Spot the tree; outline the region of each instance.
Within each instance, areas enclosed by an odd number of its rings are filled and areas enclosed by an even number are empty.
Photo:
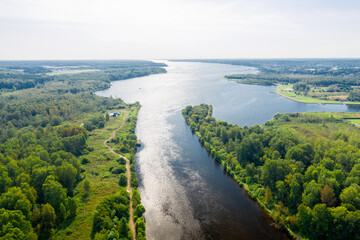
[[[76,181],[77,171],[77,170],[73,165],[68,163],[64,163],[64,164],[56,168],[56,175],[58,176],[58,180],[62,185],[64,187],[68,189],[69,191],[73,186]]]
[[[359,227],[358,227],[360,223],[360,211],[348,211],[344,206],[340,206],[335,208],[330,208],[331,214],[334,220],[334,224],[332,234],[333,234],[332,239],[360,239],[360,234]]]
[[[356,209],[360,209],[360,187],[356,184],[352,184],[352,185],[344,189],[340,195],[340,198],[343,204],[349,204],[353,205]]]
[[[28,219],[30,219],[32,206],[30,202],[27,198],[25,194],[23,194],[20,188],[16,187],[12,187],[5,193],[1,195],[0,200],[0,208],[4,208],[10,210],[20,210],[24,216]]]
[[[133,172],[131,172],[131,187],[136,188],[138,187],[138,179],[136,178],[136,174]]]
[[[221,130],[221,139],[224,144],[225,144],[227,143],[229,139],[226,128],[224,126]]]
[[[351,101],[360,101],[360,90],[356,89],[357,90],[351,90],[349,93],[349,95],[348,100]]]
[[[85,193],[85,194],[90,195],[90,181],[86,178],[84,181],[84,185],[83,185]]]
[[[136,206],[134,213],[137,218],[143,217],[141,216],[145,213],[145,209],[143,205],[140,204]]]
[[[302,199],[303,203],[307,206],[312,207],[316,204],[320,202],[320,189],[319,185],[314,181],[316,180],[312,180],[311,182],[307,184],[302,195]]]
[[[285,202],[287,194],[288,194],[288,191],[284,182],[282,181],[277,181],[276,184],[277,199],[282,202]]]
[[[309,231],[309,235],[314,237],[312,238],[316,239],[329,239],[329,236],[331,236],[331,230],[333,219],[329,210],[326,206],[325,204],[316,204],[311,213],[312,215],[312,227],[313,231]]]
[[[285,163],[283,160],[275,160],[267,159],[261,169],[261,179],[264,185],[270,187],[270,189],[275,190],[276,188],[276,182],[284,179],[286,175],[287,171]]]
[[[62,143],[65,151],[70,152],[77,156],[80,155],[81,155],[83,149],[85,148],[86,144],[86,136],[83,133],[69,137],[66,137],[62,139]]]
[[[60,207],[61,203],[65,203],[67,194],[66,195],[66,191],[58,181],[53,180],[53,177],[49,177],[45,182],[43,185],[43,189],[44,199],[45,202],[50,204],[54,208],[57,213],[60,211]]]
[[[6,191],[8,187],[10,187],[12,182],[11,178],[8,175],[7,168],[3,166],[0,166],[0,194]]]
[[[34,187],[38,194],[41,201],[43,200],[43,193],[42,188],[44,183],[48,176],[54,176],[54,167],[52,166],[50,167],[43,167],[34,169],[31,176],[31,185],[34,186]]]
[[[58,219],[56,219],[60,222],[64,221],[66,218],[66,209],[63,203],[61,203],[60,206],[59,214],[58,215]]]
[[[49,204],[46,204],[42,206],[41,215],[41,219],[39,237],[41,239],[47,239],[51,234],[56,225],[55,226],[56,219],[56,215],[53,207]]]
[[[76,201],[72,198],[68,197],[67,206],[68,204],[68,218],[74,218],[76,216],[77,206]]]
[[[263,152],[263,147],[261,141],[257,138],[256,138],[254,134],[252,134],[246,138],[243,139],[243,140],[239,146],[238,151],[237,149],[238,161],[243,165],[241,166],[246,166],[247,163],[254,163],[255,165],[259,165],[259,159],[264,155]]]
[[[311,213],[311,209],[308,207],[302,204],[298,206],[298,212],[296,216],[296,224],[300,232],[301,233],[306,236],[308,235],[309,231],[310,228],[311,230],[311,220],[312,218]]]
[[[0,227],[1,225],[0,234],[0,239],[19,239],[36,240],[37,238],[36,234],[34,233],[29,220],[26,220],[26,218],[20,211],[16,210],[6,210],[2,208],[0,210]]]
[[[127,221],[125,217],[121,218],[118,228],[118,230],[121,236],[123,237],[127,237],[128,229]]]
[[[294,84],[293,87],[294,91],[300,92],[304,92],[305,95],[310,89],[310,87],[304,82],[298,82]]]
[[[141,236],[139,237],[138,238],[138,239],[143,238],[145,235],[145,229],[146,229],[144,220],[142,219],[144,218],[138,218],[138,219],[135,224],[135,229],[138,236]]]
[[[289,205],[291,209],[296,209],[298,204],[301,202],[302,190],[300,184],[296,181],[292,181],[290,184],[290,190],[289,201]]]
[[[314,157],[314,152],[313,147],[309,144],[300,144],[288,150],[285,157],[287,159],[292,159],[294,160],[303,162],[306,166],[309,166]]]
[[[328,207],[332,207],[335,206],[337,200],[334,191],[327,185],[324,186],[324,187],[320,189],[320,194],[322,203],[325,203]]]
[[[119,177],[119,185],[123,187],[127,186],[127,177],[125,173],[121,173]]]
[[[268,187],[266,187],[265,194],[265,202],[270,202],[272,199],[272,192],[270,188]]]

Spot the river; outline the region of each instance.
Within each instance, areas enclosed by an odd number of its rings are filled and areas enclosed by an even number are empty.
[[[143,142],[136,155],[136,169],[139,180],[139,191],[146,210],[146,234],[148,239],[170,240],[185,239],[288,239],[287,235],[272,227],[271,221],[258,204],[249,198],[245,191],[239,187],[207,153],[187,126],[180,112],[185,106],[205,103],[213,105],[213,116],[219,120],[224,120],[240,126],[262,124],[273,117],[275,113],[321,111],[359,111],[345,105],[327,105],[298,103],[274,94],[275,87],[244,85],[223,79],[223,75],[235,73],[256,73],[256,69],[249,67],[220,64],[185,62],[175,62],[161,61],[168,65],[166,74],[162,74],[114,82],[109,89],[96,93],[102,96],[118,97],[127,102],[139,101],[142,106],[139,112],[136,130],[136,134]]]

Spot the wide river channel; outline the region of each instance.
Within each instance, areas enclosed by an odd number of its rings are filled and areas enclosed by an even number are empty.
[[[248,67],[219,64],[160,61],[167,64],[167,73],[114,82],[109,89],[96,93],[102,96],[118,97],[129,103],[139,101],[142,106],[139,112],[136,133],[143,143],[136,155],[136,168],[139,180],[139,189],[146,212],[146,234],[148,239],[170,240],[183,239],[262,239],[288,239],[288,236],[271,226],[271,221],[258,204],[249,198],[245,191],[239,187],[207,153],[187,126],[181,114],[181,110],[188,105],[204,103],[213,105],[213,116],[219,120],[224,120],[240,126],[262,124],[271,119],[275,113],[322,111],[359,111],[345,105],[327,105],[298,103],[274,94],[275,87],[245,85],[225,80],[223,75],[235,73],[256,73],[256,69]]]

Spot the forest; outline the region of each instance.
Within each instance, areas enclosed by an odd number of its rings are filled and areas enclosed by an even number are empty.
[[[156,63],[148,61],[126,61],[122,60],[114,61],[102,61],[96,60],[98,61],[14,61],[0,61],[0,92],[5,92],[31,88],[40,87],[46,82],[54,81],[59,82],[69,81],[71,80],[76,81],[85,80],[83,81],[93,80],[100,89],[104,88],[109,86],[111,81],[121,80],[138,77],[146,76],[151,74],[164,73],[166,72],[164,64]],[[84,89],[75,87],[66,90],[70,91],[74,93],[85,90]]]
[[[163,68],[155,67],[151,62],[139,61],[106,62],[95,63],[91,61],[86,63],[92,68],[97,67],[104,70],[98,77],[99,71],[90,72],[70,73],[49,76],[45,66],[54,66],[55,62],[0,62],[0,82],[13,82],[12,88],[8,88],[0,84],[3,91],[0,96],[0,224],[0,239],[74,239],[73,234],[85,234],[86,238],[101,239],[134,239],[128,231],[129,196],[122,184],[123,161],[110,153],[98,148],[104,140],[99,139],[100,143],[95,141],[96,137],[112,133],[106,127],[120,126],[120,119],[109,118],[107,111],[130,111],[125,125],[113,143],[115,151],[125,154],[132,161],[131,170],[131,177],[135,223],[138,239],[145,239],[145,223],[142,215],[146,209],[141,205],[140,194],[136,191],[137,185],[134,163],[136,135],[134,134],[139,104],[125,104],[121,99],[105,98],[94,95],[93,91],[106,88],[111,80],[124,79],[132,77],[164,72]],[[95,192],[96,184],[104,184],[106,180],[111,188],[108,192]],[[81,211],[92,207],[97,209],[87,214],[85,218],[92,222],[83,222],[85,214]],[[58,67],[76,65],[71,62],[57,62]],[[99,169],[102,165],[108,168],[100,172],[92,169]]]
[[[187,106],[182,113],[192,132],[197,135],[200,142],[212,157],[223,166],[225,171],[229,173],[239,184],[247,190],[250,196],[269,212],[277,227],[288,230],[297,239],[297,233],[308,239],[360,239],[360,149],[360,132],[358,128],[338,115],[330,113],[302,113],[276,114],[273,119],[260,126],[240,127],[211,117],[212,107],[205,104],[196,106]]]

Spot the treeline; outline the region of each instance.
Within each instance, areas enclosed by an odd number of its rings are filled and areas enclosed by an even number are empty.
[[[32,88],[40,84],[42,84],[46,82],[54,80],[54,77],[45,75],[36,75],[28,73],[14,73],[0,72],[0,90],[4,89],[13,90]]]
[[[34,67],[44,69],[62,68],[75,69],[73,68],[80,69],[86,69],[93,68],[105,70],[105,69],[118,68],[127,68],[150,67],[166,67],[166,64],[160,63],[144,60],[34,60],[22,61],[0,61],[0,68],[16,69],[19,70],[33,69]]]
[[[105,73],[108,77],[110,81],[114,81],[127,79],[132,78],[141,77],[153,74],[166,73],[166,70],[163,68],[152,68],[149,67],[145,68],[129,68],[125,70],[119,69],[110,70],[106,70]]]
[[[247,84],[260,85],[264,85],[268,86],[278,84],[294,84],[300,82],[304,82],[310,85],[319,86],[328,86],[337,84],[349,86],[358,86],[360,82],[360,75],[358,76],[349,75],[345,76],[312,75],[308,74],[283,74],[265,73],[261,72],[257,74],[237,74],[229,75],[225,76],[225,78],[234,80],[240,83]]]
[[[222,121],[217,121],[212,117],[205,117],[209,106],[203,104],[199,106],[188,106],[183,110],[183,114],[192,131],[214,159],[222,164],[224,168],[237,182],[248,190],[250,195],[264,207],[271,211],[271,217],[281,226],[286,226],[310,239],[360,239],[360,151],[359,130],[354,126],[330,115],[304,114],[278,114],[263,126],[241,127]]]
[[[90,83],[97,90],[105,88],[109,86],[111,81],[121,80],[138,77],[146,76],[151,74],[164,73],[167,71],[163,68],[165,64],[156,63],[148,61],[31,61],[27,62],[21,61],[17,61],[13,62],[0,62],[0,91],[11,91],[39,87],[46,82],[53,81],[57,83],[66,82],[67,85],[71,86],[75,79],[78,84],[81,80],[86,81],[82,85]],[[67,90],[67,92],[76,93],[82,91],[86,91],[91,90],[80,86],[74,85],[73,88],[61,88],[61,90]],[[70,73],[52,75],[48,75],[54,70],[70,70]],[[77,73],[71,73],[71,70],[90,70],[98,70],[96,71],[92,71]]]
[[[113,174],[119,175],[119,180],[120,192],[108,197],[101,202],[98,206],[94,216],[92,234],[92,238],[97,240],[104,239],[132,239],[132,234],[128,224],[129,222],[130,200],[129,194],[126,190],[127,183],[126,168],[126,159],[121,158],[117,160],[119,165],[108,170]],[[136,145],[137,138],[135,134],[136,120],[137,122],[136,114],[132,115],[126,121],[123,127],[117,131],[116,135],[109,144],[116,152],[126,156],[130,161],[130,170],[131,174],[130,183],[132,190],[132,203],[134,214],[134,220],[136,235],[136,239],[141,240],[147,239],[145,233],[146,229],[145,222],[143,216],[145,209],[141,204],[140,195],[137,190],[138,184],[138,180],[136,176],[134,163],[135,159]],[[137,105],[134,111],[138,111],[140,105]]]

